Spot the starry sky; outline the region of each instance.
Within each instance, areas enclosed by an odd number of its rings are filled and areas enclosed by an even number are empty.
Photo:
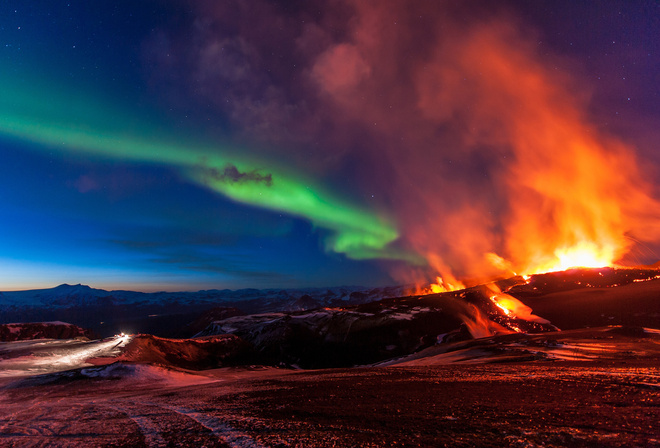
[[[608,181],[593,181],[599,196],[620,199],[593,215],[599,229],[613,227],[625,238],[625,250],[616,256],[632,265],[660,260],[657,191],[660,184],[660,4],[655,1],[366,1],[82,1],[10,1],[0,2],[0,290],[31,289],[78,282],[100,288],[150,291],[356,285],[374,286],[415,282],[441,272],[463,278],[498,274],[501,266],[484,265],[484,254],[495,253],[521,267],[531,252],[520,235],[551,234],[562,210],[574,207],[573,199],[555,197],[556,190],[574,191],[573,183],[600,171]],[[539,167],[551,166],[573,175],[538,186],[548,176]],[[584,145],[595,148],[586,159],[570,148]]]

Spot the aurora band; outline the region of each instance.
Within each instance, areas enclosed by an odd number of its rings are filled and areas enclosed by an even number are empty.
[[[192,139],[184,140],[179,137],[165,140],[155,126],[151,127],[124,108],[117,108],[112,102],[96,97],[82,95],[78,89],[38,89],[44,82],[30,82],[0,75],[0,135],[31,143],[30,147],[38,150],[76,152],[99,157],[160,164],[175,167],[188,180],[209,188],[235,201],[307,219],[316,226],[331,231],[326,240],[326,248],[354,259],[380,258],[401,259],[418,263],[418,257],[414,254],[388,247],[399,235],[392,220],[359,208],[324,191],[309,180],[268,163],[268,171],[262,168],[267,164],[262,161],[248,160],[231,154],[231,149],[201,144]],[[214,176],[209,173],[221,173],[230,165],[240,176]]]

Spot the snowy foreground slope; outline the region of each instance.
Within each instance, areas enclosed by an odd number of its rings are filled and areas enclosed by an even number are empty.
[[[370,303],[312,310],[240,315],[218,311],[207,315],[198,337],[185,339],[160,338],[150,335],[119,335],[99,340],[75,339],[0,342],[0,440],[2,446],[273,447],[379,447],[402,446],[577,447],[660,446],[660,282],[658,271],[596,269],[562,272],[500,282],[497,288],[531,306],[538,319],[522,319],[497,307],[487,293],[493,288],[477,287],[451,293],[393,298]],[[297,367],[334,367],[326,370],[301,370]]]
[[[657,357],[574,363],[569,361],[483,364],[464,364],[299,371],[270,368],[226,368],[197,372],[140,364],[115,364],[11,381],[0,379],[0,440],[5,447],[53,446],[62,447],[111,446],[138,447],[443,447],[566,447],[651,447],[660,445],[660,364]]]

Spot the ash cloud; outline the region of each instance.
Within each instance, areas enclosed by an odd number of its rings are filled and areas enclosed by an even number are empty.
[[[158,31],[153,41],[145,44],[151,51],[152,81],[156,87],[176,78],[186,90],[169,92],[193,109],[203,104],[229,122],[234,139],[261,148],[264,156],[280,158],[358,196],[371,198],[374,206],[396,216],[402,238],[397,243],[426,257],[433,271],[467,277],[500,275],[502,269],[488,262],[488,253],[500,255],[522,270],[566,239],[569,243],[584,238],[614,238],[616,257],[625,256],[630,237],[653,242],[660,237],[657,201],[634,152],[613,137],[599,134],[588,119],[589,87],[569,74],[573,62],[538,51],[539,33],[506,10],[508,5],[489,2],[384,1],[370,2],[339,0],[321,3],[254,0],[245,2],[198,2],[196,18],[183,32]],[[228,181],[273,181],[257,173],[241,173],[234,167],[208,173]],[[396,274],[406,282],[428,274],[428,269],[405,268]],[[571,222],[572,215],[583,215],[583,222]],[[596,180],[595,170],[605,176]]]

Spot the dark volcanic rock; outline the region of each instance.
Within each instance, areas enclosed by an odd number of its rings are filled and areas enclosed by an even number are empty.
[[[321,307],[324,305],[318,300],[316,300],[309,295],[305,294],[298,299],[289,306],[287,311],[303,311],[312,309],[316,309]]]
[[[534,313],[547,319],[563,330],[612,325],[624,325],[660,328],[660,270],[621,269],[603,268],[601,269],[579,269],[533,276],[528,284],[515,286],[508,292],[533,309]]]
[[[98,338],[91,330],[84,329],[75,325],[63,322],[33,322],[31,323],[18,323],[4,324],[0,325],[0,341],[7,342],[23,340],[42,339],[72,339],[78,337],[85,337],[91,339]]]
[[[455,315],[417,306],[389,307],[371,311],[364,311],[357,307],[346,309],[325,308],[306,312],[265,314],[234,317],[215,322],[199,335],[233,333],[252,345],[262,363],[276,364],[281,362],[307,368],[314,368],[365,364],[407,354],[436,343],[438,335],[460,327],[461,321]]]
[[[606,268],[578,268],[555,272],[533,275],[527,283],[513,286],[508,293],[520,298],[531,297],[588,288],[611,288],[648,281],[660,278],[660,270],[652,269]]]
[[[437,294],[425,296],[413,296],[384,300],[356,306],[340,308],[324,308],[303,312],[261,314],[235,317],[216,321],[197,336],[233,333],[252,345],[261,362],[294,364],[306,368],[338,367],[372,363],[407,355],[441,342],[456,341],[472,337],[466,329],[465,322],[470,322],[473,328],[483,326],[483,331],[492,334],[513,332],[508,327],[521,327],[530,332],[554,331],[554,326],[524,321],[508,317],[487,298],[478,287],[459,293]]]
[[[205,312],[195,320],[179,329],[178,331],[173,334],[177,337],[189,338],[199,333],[215,321],[237,316],[246,315],[243,311],[233,307],[215,307]]]

